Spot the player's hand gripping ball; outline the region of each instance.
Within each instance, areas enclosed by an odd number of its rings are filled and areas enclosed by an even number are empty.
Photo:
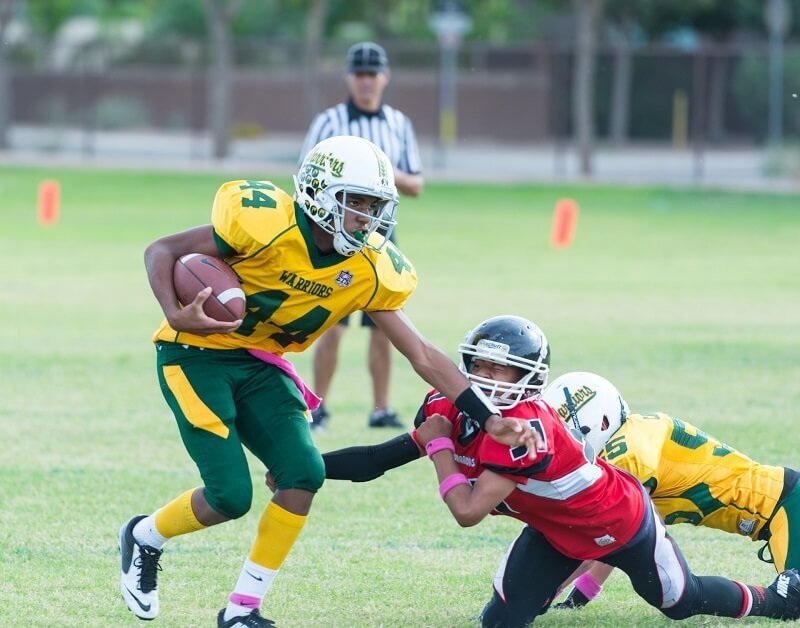
[[[185,306],[191,303],[204,288],[211,287],[212,292],[203,305],[204,312],[211,318],[219,321],[230,322],[242,319],[245,312],[245,295],[240,285],[240,280],[232,268],[219,258],[207,255],[192,253],[183,256],[175,262],[173,280],[176,294],[180,303]]]

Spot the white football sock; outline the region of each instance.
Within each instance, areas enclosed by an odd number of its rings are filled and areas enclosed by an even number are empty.
[[[259,607],[279,570],[272,570],[257,564],[249,560],[246,560],[234,590],[229,599],[229,603],[226,609],[224,617],[226,621],[236,616],[248,615],[253,609]]]
[[[146,545],[161,550],[168,539],[159,533],[156,527],[155,520],[155,515],[151,514],[138,522],[132,531],[135,541],[141,545]]]

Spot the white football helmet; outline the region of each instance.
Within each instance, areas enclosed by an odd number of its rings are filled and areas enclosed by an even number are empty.
[[[380,250],[396,224],[394,217],[398,201],[392,166],[384,152],[376,145],[365,139],[353,136],[335,136],[319,142],[306,155],[294,180],[295,188],[294,200],[302,207],[308,217],[328,233],[334,235],[333,246],[337,252],[345,256],[352,256],[363,248]],[[380,206],[371,219],[370,228],[365,232],[347,233],[344,229],[345,212],[356,210],[346,208],[346,197],[348,193],[356,193],[376,197],[381,201]],[[386,238],[377,243],[370,241],[370,236],[377,231]]]
[[[461,356],[459,369],[486,394],[498,409],[512,408],[526,398],[539,395],[546,384],[549,371],[550,355],[549,343],[541,329],[533,323],[521,317],[507,315],[493,317],[482,322],[468,333],[463,344],[459,345],[458,350]],[[474,358],[518,368],[523,372],[522,377],[517,382],[504,382],[484,377],[471,373]]]
[[[628,406],[617,389],[606,379],[596,374],[585,372],[571,372],[556,378],[542,393],[542,399],[555,410],[559,417],[582,433],[584,438],[592,447],[596,454],[600,452],[613,434],[619,429],[629,413]]]

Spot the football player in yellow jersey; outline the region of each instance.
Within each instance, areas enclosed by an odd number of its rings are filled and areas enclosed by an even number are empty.
[[[583,433],[586,441],[607,461],[633,474],[647,489],[666,524],[687,523],[718,529],[767,543],[758,553],[760,559],[773,563],[778,572],[800,568],[800,473],[790,468],[762,465],[683,420],[660,413],[650,415],[628,414],[628,406],[616,388],[605,379],[592,373],[578,372],[562,375],[549,385],[542,396],[562,418]],[[613,568],[601,563],[592,563],[587,572],[577,577],[570,595],[559,607],[580,607],[598,594]],[[784,586],[800,586],[800,579]],[[771,558],[765,558],[767,545]]]
[[[253,490],[244,448],[248,449],[273,473],[278,489],[263,512],[254,543],[226,607],[218,612],[217,625],[223,628],[273,626],[258,610],[278,570],[304,526],[314,495],[324,482],[324,464],[310,437],[306,388],[283,353],[302,351],[343,316],[358,310],[367,311],[396,348],[407,357],[418,374],[482,424],[483,429],[502,442],[535,450],[536,435],[518,420],[504,418],[484,394],[467,379],[446,355],[420,335],[400,309],[417,285],[415,268],[387,238],[393,226],[397,195],[392,167],[383,151],[365,139],[349,136],[325,139],[310,150],[299,169],[293,196],[265,181],[232,181],[218,189],[209,224],[155,240],[145,251],[145,264],[151,287],[166,317],[154,336],[159,381],[163,395],[175,416],[184,445],[199,469],[204,485],[188,490],[151,514],[133,516],[120,530],[121,571],[120,591],[129,609],[140,619],[153,619],[159,612],[157,579],[163,547],[168,539],[243,516],[251,507]],[[211,289],[205,288],[189,306],[180,308],[172,281],[174,262],[187,252],[222,256],[240,276],[246,297],[246,314],[241,321],[221,322],[205,316],[202,306]]]

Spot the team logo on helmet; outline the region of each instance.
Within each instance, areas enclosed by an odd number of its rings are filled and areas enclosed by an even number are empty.
[[[570,390],[570,395],[575,407],[576,412],[582,408],[597,395],[597,391],[586,385],[584,385],[576,390]],[[562,420],[566,421],[571,418],[571,414],[569,404],[565,402],[558,407],[554,408],[556,412]]]
[[[320,151],[316,151],[307,158],[307,173],[315,176],[320,171],[325,171],[327,166],[327,171],[334,177],[341,179],[345,163],[330,152],[326,153]]]

